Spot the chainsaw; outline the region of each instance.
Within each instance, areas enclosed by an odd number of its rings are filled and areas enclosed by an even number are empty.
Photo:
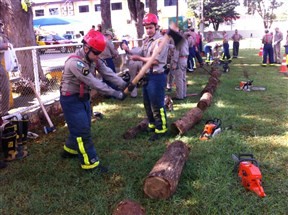
[[[221,132],[221,120],[216,118],[214,120],[210,120],[206,121],[206,123],[204,127],[204,129],[199,139],[202,140],[207,140],[215,136]]]
[[[244,189],[249,190],[256,193],[259,197],[265,197],[266,195],[262,186],[262,174],[261,174],[257,160],[255,160],[252,154],[239,154],[238,158],[236,155],[232,154],[232,159],[236,162],[234,167],[233,172],[238,172],[238,177],[240,178],[242,185],[246,188]]]
[[[240,90],[248,92],[251,91],[265,91],[266,89],[266,87],[258,86],[254,86],[252,85],[253,81],[254,80],[249,80],[247,81],[240,81],[240,82],[239,86],[235,87],[235,90]]]

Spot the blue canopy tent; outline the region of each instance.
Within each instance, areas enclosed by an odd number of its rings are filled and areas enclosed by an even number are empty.
[[[67,18],[57,17],[40,17],[42,18],[37,18],[33,19],[33,26],[36,27],[47,26],[60,25],[64,25],[80,23],[80,21]]]

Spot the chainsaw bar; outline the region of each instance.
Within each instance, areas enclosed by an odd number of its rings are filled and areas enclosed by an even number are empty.
[[[245,92],[254,91],[265,91],[266,89],[266,87],[258,86],[254,86],[250,87],[246,90],[241,89],[238,85],[236,88],[235,86],[235,90],[240,91],[247,91]]]

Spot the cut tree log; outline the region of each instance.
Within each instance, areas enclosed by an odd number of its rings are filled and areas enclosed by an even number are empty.
[[[123,138],[126,139],[132,139],[140,132],[147,130],[148,126],[148,119],[146,118],[141,121],[141,122],[137,124],[137,126],[130,128],[123,134]]]
[[[201,120],[203,115],[203,111],[200,108],[196,107],[188,111],[184,116],[173,123],[171,125],[171,132],[175,134],[179,134],[181,135],[188,131],[190,129]]]
[[[146,214],[146,210],[138,203],[134,201],[127,199],[128,200],[124,200],[119,203],[114,210],[112,215],[144,215]]]
[[[207,92],[205,92],[202,96],[197,104],[197,107],[201,109],[203,111],[204,111],[211,105],[213,96],[212,95],[211,93]]]
[[[190,150],[186,144],[181,141],[175,141],[169,145],[167,149],[163,155],[156,163],[146,178],[144,182],[144,193],[148,196],[153,199],[166,199],[170,197],[176,190],[185,162],[187,161]]]

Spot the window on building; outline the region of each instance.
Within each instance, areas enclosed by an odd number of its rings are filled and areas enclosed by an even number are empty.
[[[59,15],[59,9],[57,8],[49,8],[49,14],[52,15]]]
[[[35,10],[35,14],[36,18],[38,16],[44,16],[44,10],[42,9],[40,10]]]
[[[101,7],[100,4],[96,4],[94,5],[95,11],[99,11],[100,12],[101,11]]]
[[[176,6],[177,0],[164,0],[164,6]]]
[[[148,8],[149,8],[149,0],[145,0],[145,7]]]
[[[87,5],[81,5],[83,6],[79,6],[79,13],[82,13],[89,12],[89,6]]]
[[[122,3],[112,3],[111,6],[111,10],[122,10]]]

